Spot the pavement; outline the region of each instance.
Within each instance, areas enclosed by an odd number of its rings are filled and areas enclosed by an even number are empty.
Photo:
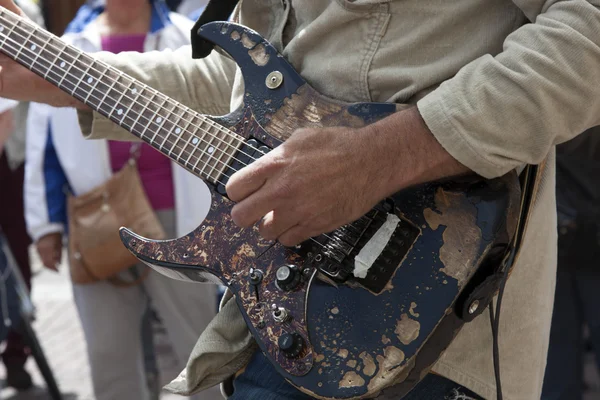
[[[44,269],[36,256],[32,253],[34,275],[33,282],[32,299],[36,309],[36,320],[33,325],[58,384],[65,400],[95,400],[90,375],[90,368],[87,356],[85,340],[73,300],[70,280],[67,266],[61,265],[58,273]],[[0,400],[46,400],[50,398],[45,389],[45,383],[33,359],[30,357],[25,367],[31,374],[36,388],[20,393],[11,388],[0,389]],[[165,335],[158,330],[155,340],[161,383],[165,384],[179,374],[176,358]],[[161,400],[182,400],[184,397],[162,392]],[[0,362],[0,378],[6,375]]]
[[[90,376],[90,369],[86,353],[86,345],[73,300],[67,266],[62,265],[58,274],[44,269],[33,253],[34,276],[32,298],[37,310],[37,316],[34,327],[65,400],[94,400]],[[45,384],[32,358],[30,358],[26,367],[32,374],[35,385],[34,389],[19,393],[10,388],[0,389],[0,400],[46,400],[50,398],[45,389]],[[175,356],[165,336],[158,331],[156,339],[156,349],[161,379],[163,384],[178,375]],[[587,355],[584,371],[587,389],[584,400],[600,400],[600,376],[591,355]],[[180,400],[184,398],[163,392],[161,400]],[[1,363],[0,364],[0,377],[6,376]]]

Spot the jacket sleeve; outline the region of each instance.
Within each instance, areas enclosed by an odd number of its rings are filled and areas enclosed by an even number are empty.
[[[593,126],[600,124],[600,14],[600,0],[513,0],[532,23],[524,25],[507,37],[503,45],[503,51],[496,56],[486,55],[466,65],[451,79],[447,81],[417,103],[420,112],[427,125],[442,146],[457,160],[477,173],[488,178],[499,176],[526,163],[535,164],[541,162],[554,145],[565,141]]]
[[[229,112],[231,95],[236,66],[234,62],[214,51],[206,59],[197,60],[191,59],[191,46],[184,46],[177,50],[168,50],[143,53],[128,52],[117,54],[102,52],[93,54],[98,58],[159,91],[164,94],[203,114],[216,115],[222,115]],[[96,112],[84,111],[79,111],[79,121],[85,138],[99,138],[117,140],[134,140],[133,136]]]
[[[68,184],[66,176],[59,161],[54,145],[50,122],[52,107],[36,103],[31,103],[27,123],[26,157],[24,190],[25,214],[28,232],[35,242],[47,234],[57,232],[63,232],[66,225],[66,189]]]

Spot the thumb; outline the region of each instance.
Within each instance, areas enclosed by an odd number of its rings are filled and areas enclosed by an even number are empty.
[[[20,15],[24,15],[21,9],[17,6],[13,0],[0,0],[0,6],[4,8],[9,9],[8,10]]]

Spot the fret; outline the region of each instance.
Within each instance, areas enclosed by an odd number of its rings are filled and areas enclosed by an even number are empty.
[[[55,54],[55,58],[52,60],[51,65],[48,69],[43,76],[44,79],[47,79],[48,74],[52,71],[56,64],[56,63],[60,58],[63,53],[66,46],[62,45],[64,46]],[[50,35],[48,42],[51,40],[53,41],[53,39]]]
[[[199,142],[194,143],[194,139],[199,140],[195,134],[198,129],[198,125],[193,123],[195,119],[199,119],[194,115],[192,115],[192,118],[189,123],[188,126],[193,129],[190,131],[186,130],[186,133],[189,133],[189,136],[187,140],[184,148],[186,148],[191,144],[195,145]],[[194,149],[192,149],[189,153],[187,157],[186,164],[191,166],[192,171],[194,171],[194,167],[191,163],[191,158],[194,153]]]
[[[79,91],[79,86],[88,73],[90,69],[94,64],[93,60],[92,63],[87,66],[88,67],[84,69],[83,72],[77,81],[74,91],[75,93],[78,89]],[[88,95],[89,97],[89,92]]]
[[[187,122],[184,128],[179,128],[182,130],[178,133],[177,129],[174,131],[176,135],[180,135],[182,137],[187,134],[189,136],[188,137],[182,148],[178,157],[177,158],[178,160],[182,160],[185,150],[189,144],[193,135],[188,129],[192,125],[192,121],[193,121],[194,116],[192,113],[191,118],[187,118],[186,121]],[[188,155],[188,160],[187,160],[183,163],[187,166],[189,162],[189,157]],[[188,110],[185,110],[183,115],[185,116],[186,113],[189,114]]]
[[[6,41],[10,38],[17,46],[18,44],[19,43],[10,37],[13,33],[15,28],[17,27],[16,23],[12,22],[13,25],[12,26],[6,34],[5,39],[2,44],[3,48],[6,44]],[[15,59],[19,57],[16,55],[12,55],[16,58]],[[10,46],[16,49],[16,47]]]
[[[146,127],[146,130],[149,130],[149,126],[153,123],[158,126],[157,127],[156,131],[152,137],[149,142],[150,144],[154,144],[155,139],[158,134],[159,134],[162,127],[166,118],[158,114],[160,110],[164,105],[166,103],[167,99],[166,98],[162,100],[162,103],[158,106],[158,110],[154,111],[154,116],[151,118],[149,118],[149,122]],[[164,139],[163,142],[164,144]]]
[[[116,79],[112,79],[111,78],[112,82],[100,100],[99,105],[99,107],[104,104],[106,104],[107,97],[108,98],[110,98],[110,93],[113,89],[122,75],[119,71],[119,74]],[[110,68],[109,68],[102,74],[106,77],[108,77],[107,72],[112,72]],[[112,108],[109,104],[109,109],[113,110],[115,105],[118,103],[112,99],[110,99],[114,101]]]
[[[100,83],[100,79],[96,76],[92,76],[89,71],[93,66],[95,62],[96,61],[92,61],[92,62],[88,68],[84,73],[84,75],[89,75],[88,79],[86,82],[90,85],[93,81],[93,85],[86,96],[83,102],[87,104],[89,98],[92,94],[92,93],[96,91],[98,83]],[[92,80],[90,83],[90,79],[92,79]]]
[[[22,38],[24,38],[23,43],[20,43],[20,47],[18,50],[16,55],[14,56],[18,59],[21,53],[26,47],[27,43],[31,37],[33,35],[34,31],[28,31],[30,32],[25,31],[25,32],[27,36],[25,36],[21,35]],[[19,20],[15,26],[21,28],[18,26],[20,22]]]
[[[116,101],[110,113],[109,114],[109,118],[113,118],[115,110],[117,110],[117,116],[118,115],[122,115],[122,117],[119,122],[119,124],[123,124],[123,122],[130,110],[130,106],[125,113],[123,111],[121,101],[125,95],[129,88],[133,83],[133,81],[129,81],[131,82],[126,86],[125,90],[121,91],[120,95]],[[117,81],[122,78],[121,77],[120,75],[117,79]],[[133,126],[130,127],[133,129]],[[119,108],[117,109],[117,107],[121,107]]]
[[[43,75],[44,79],[47,79],[48,75],[51,71],[53,64],[49,60],[50,57],[56,57],[56,52],[49,51],[48,47],[52,38],[51,36],[45,34],[45,32],[40,30],[36,30],[36,35],[31,38],[30,41],[36,47],[30,46],[30,52],[33,52],[35,55],[32,64],[35,64],[41,68],[41,71],[46,71]]]
[[[163,125],[164,128],[168,122],[171,126],[170,129],[165,133],[163,133],[164,137],[162,142],[158,148],[158,150],[162,152],[165,144],[170,136],[172,136],[172,133],[175,128],[175,124],[173,123],[169,117],[166,117],[164,122]],[[166,111],[166,115],[169,116],[174,115],[175,110],[179,109],[178,108],[176,104],[172,104],[169,100],[168,104],[173,106],[170,110],[164,109]],[[169,144],[173,145],[173,142]]]
[[[34,58],[32,63],[35,64],[42,53],[43,52],[45,51],[46,46],[48,43],[50,39],[50,37],[48,37],[45,42],[41,45],[41,47],[34,43],[34,45],[37,47],[31,50],[34,51],[39,47],[39,51],[36,53],[35,58]],[[37,29],[35,31],[37,34]]]
[[[209,156],[206,159],[206,164],[210,167],[209,171],[205,176],[211,177],[219,161],[218,153],[220,152],[219,146],[223,143],[220,137],[218,132],[213,132],[213,125],[207,120],[208,126],[206,130],[210,136],[210,141],[204,152]]]
[[[132,126],[131,125],[132,130],[134,130],[136,125],[142,116],[146,117],[147,118],[144,114],[144,113],[151,102],[156,95],[156,93],[152,91],[151,94],[152,94],[150,98],[144,100],[147,100],[145,104],[142,105],[142,110],[139,112],[137,117]],[[140,133],[140,138],[143,138],[144,133],[142,130]],[[143,89],[147,91],[146,87]]]
[[[64,75],[59,82],[58,85],[60,87],[62,86],[65,79],[70,73],[70,70],[73,68],[74,64],[81,55],[81,53],[77,53],[75,57],[71,63],[69,65]],[[71,93],[72,94],[75,92],[76,88],[75,85]]]
[[[227,159],[223,160],[224,155],[229,157],[228,150],[233,148],[232,143],[233,139],[235,139],[235,136],[225,133],[227,132],[222,132],[227,139],[228,140],[222,140],[222,144],[224,145],[225,149],[220,151],[218,155],[217,164],[218,162],[218,168],[214,167],[210,175],[211,176],[216,172],[214,178],[215,182],[225,171],[229,162]],[[220,131],[218,127],[213,125],[213,127]]]
[[[175,137],[175,140],[170,149],[169,148],[168,156],[171,157],[173,153],[173,151],[176,147],[182,136],[182,130],[181,126],[180,126],[183,119],[183,115],[185,115],[185,110],[183,110],[183,113],[177,116],[177,123],[174,123],[169,134],[173,135],[174,133]],[[175,107],[175,109],[180,109],[179,107]],[[188,124],[189,126],[189,121]]]
[[[214,146],[211,145],[216,136],[210,135],[210,138],[205,148],[207,150],[203,151],[201,149],[201,153],[194,164],[194,169],[196,169],[199,163],[202,162],[202,167],[199,172],[199,176],[203,176],[205,168],[209,165],[210,161],[213,157],[211,153],[214,152]],[[199,128],[199,130],[203,131],[202,139],[195,143],[196,144],[195,148],[193,152],[194,154],[198,149],[198,145],[203,142],[207,132],[202,126],[206,121],[202,119]],[[201,160],[206,154],[206,160]],[[210,148],[213,150],[209,152]]]

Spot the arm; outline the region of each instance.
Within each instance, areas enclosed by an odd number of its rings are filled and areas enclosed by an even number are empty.
[[[486,55],[464,66],[455,77],[445,82],[418,103],[419,111],[434,136],[452,156],[479,174],[489,178],[499,176],[526,163],[537,164],[544,158],[553,145],[563,142],[591,127],[600,123],[600,57],[600,1],[596,0],[513,0],[534,23],[525,25],[507,37],[502,52],[495,57]]]
[[[0,113],[0,155],[3,151],[4,145],[8,140],[14,129],[14,116],[12,110],[8,110]]]
[[[66,220],[66,196],[64,190],[67,184],[67,179],[59,162],[52,139],[52,133],[50,129],[50,107],[37,103],[31,103],[27,124],[27,138],[24,191],[25,205],[25,217],[29,233],[36,244],[45,266],[54,269],[60,260],[60,252],[64,228]]]

